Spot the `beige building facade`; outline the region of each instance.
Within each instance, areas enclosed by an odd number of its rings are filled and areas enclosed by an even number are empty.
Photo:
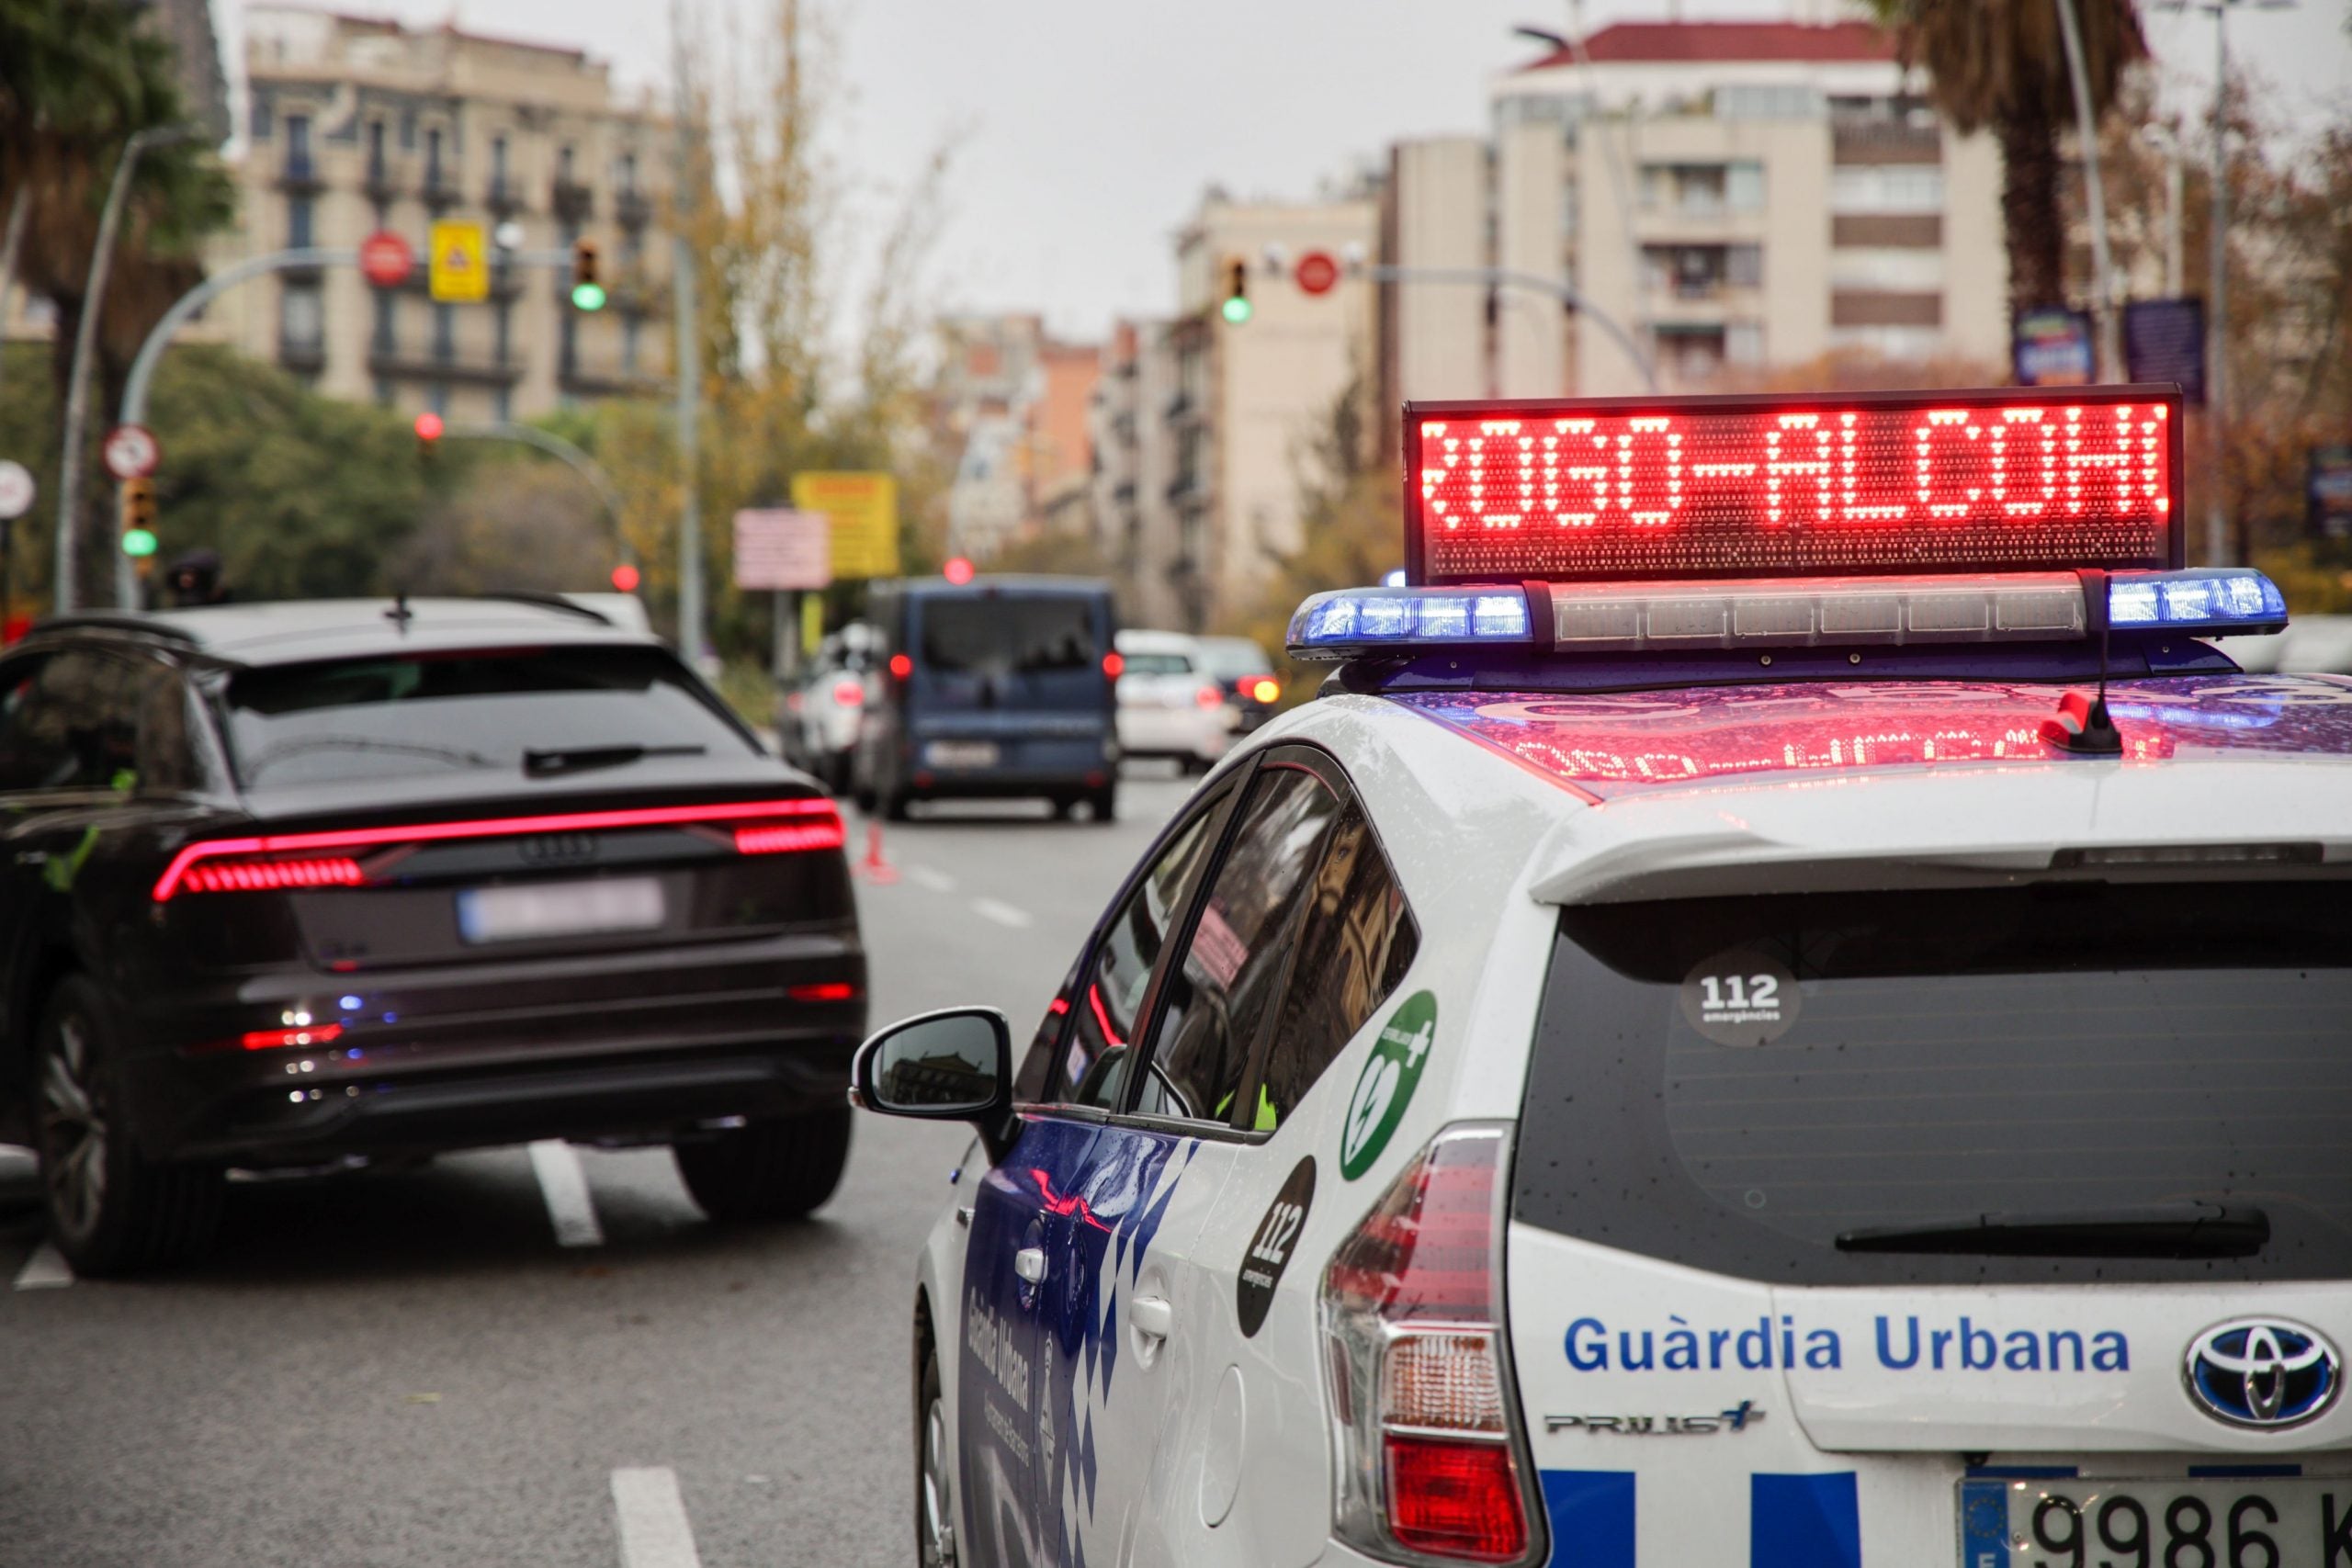
[[[579,400],[614,395],[660,395],[671,372],[671,243],[662,230],[673,152],[662,118],[616,98],[605,64],[571,50],[282,6],[257,6],[245,12],[248,110],[237,235],[215,250],[212,267],[288,247],[353,247],[381,229],[409,240],[419,264],[407,287],[377,290],[346,265],[288,272],[239,288],[218,307],[225,333],[243,351],[304,377],[324,394],[470,421],[525,420]],[[571,306],[571,268],[497,265],[486,302],[435,303],[424,276],[427,235],[436,218],[520,226],[522,253],[568,252],[581,239],[594,243],[609,303],[593,314]]]
[[[1337,258],[1367,255],[1379,232],[1379,201],[1370,193],[1312,203],[1238,202],[1212,193],[1176,239],[1180,309],[1170,329],[1174,383],[1162,412],[1171,458],[1165,500],[1172,545],[1164,550],[1180,628],[1203,629],[1251,608],[1267,585],[1271,569],[1299,546],[1299,491],[1310,444],[1343,391],[1360,378],[1368,391],[1376,378],[1377,289],[1359,277],[1344,277],[1329,292],[1311,296],[1295,284],[1292,267],[1302,254],[1320,250]],[[1234,263],[1247,267],[1250,319],[1236,325],[1221,314]]]
[[[1495,84],[1491,141],[1443,137],[1397,146],[1384,202],[1384,255],[1402,266],[1486,265],[1566,284],[1582,304],[1574,311],[1533,290],[1506,288],[1465,306],[1458,288],[1404,285],[1383,315],[1385,400],[1624,395],[1644,389],[1643,356],[1666,391],[1718,390],[1841,352],[1899,361],[1964,358],[1997,367],[2007,360],[2006,262],[1998,209],[1999,156],[1987,136],[1959,137],[1925,102],[1920,80],[1894,61],[1891,38],[1864,22],[1662,22],[1612,24]]]

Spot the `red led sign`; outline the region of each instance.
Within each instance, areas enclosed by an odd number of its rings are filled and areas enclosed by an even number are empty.
[[[2180,567],[2180,396],[2168,387],[1851,395],[1837,399],[1722,398],[1407,404],[1404,425],[1408,579],[1417,583],[2098,568],[2161,570]]]

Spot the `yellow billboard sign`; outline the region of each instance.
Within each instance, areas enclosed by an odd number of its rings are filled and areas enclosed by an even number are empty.
[[[484,225],[478,220],[441,220],[431,224],[428,250],[428,271],[431,299],[436,302],[479,302],[488,299],[490,280]]]
[[[797,474],[791,481],[791,497],[795,508],[823,513],[831,523],[831,574],[834,580],[893,577],[900,571],[895,476],[878,472],[831,471]]]

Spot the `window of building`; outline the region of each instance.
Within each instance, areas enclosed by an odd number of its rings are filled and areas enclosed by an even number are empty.
[[[1945,275],[1943,253],[1940,247],[1838,247],[1831,252],[1830,276],[1833,289],[1926,292],[1942,289]]]
[[[397,347],[397,295],[391,289],[374,289],[373,294],[373,323],[371,348],[373,352],[384,355],[394,353]]]
[[[512,398],[512,388],[502,383],[493,389],[493,418],[500,423],[511,423],[513,417]]]
[[[449,385],[443,381],[435,381],[429,386],[427,402],[432,411],[446,417],[448,412],[450,398]]]
[[[454,359],[454,305],[437,302],[434,305],[433,328],[433,355],[437,363],[448,363]]]
[[[1741,212],[1761,211],[1765,204],[1765,173],[1763,164],[1757,161],[1736,161],[1726,165],[1724,175],[1724,201],[1731,210]]]
[[[289,248],[308,248],[313,244],[315,202],[310,195],[297,194],[288,197],[288,244]]]
[[[1762,287],[1762,248],[1756,244],[1734,244],[1725,249],[1724,282],[1730,287],[1743,288],[1755,288]]]
[[[441,130],[434,129],[427,131],[425,137],[426,169],[425,177],[428,185],[439,185],[444,177],[442,152],[444,137]]]
[[[323,312],[321,289],[316,283],[288,283],[281,291],[280,340],[283,344],[309,347],[319,345],[322,342]]]
[[[267,94],[257,92],[253,95],[249,121],[249,131],[252,141],[266,141],[272,139],[274,130],[273,121],[273,103]]]
[[[1137,1109],[1147,1113],[1219,1122],[1231,1118],[1252,1049],[1283,996],[1302,904],[1340,808],[1339,797],[1321,775],[1296,765],[1263,767],[1250,786],[1239,828],[1202,905],[1182,962],[1170,969],[1154,1043],[1149,1076]]]
[[[288,115],[286,119],[286,170],[289,175],[307,175],[311,168],[311,118],[306,115]]]
[[[400,142],[402,152],[413,152],[417,146],[418,117],[414,108],[410,107],[402,109],[400,125]]]
[[[367,174],[371,180],[382,180],[387,175],[387,155],[386,147],[387,129],[382,119],[369,121],[366,130]]]
[[[625,192],[635,192],[638,185],[638,158],[635,152],[624,152],[617,161],[616,178],[619,188]]]
[[[1867,353],[1890,360],[1918,361],[1934,358],[1943,349],[1942,330],[1933,326],[1905,325],[1832,327],[1828,337],[1831,350]]]
[[[1838,165],[1833,169],[1830,194],[1831,212],[1840,214],[1876,213],[1939,213],[1944,202],[1942,168],[1936,164],[1888,164],[1884,165]]]
[[[393,385],[389,378],[379,377],[373,379],[372,386],[373,400],[378,406],[388,409],[392,406],[394,400]]]
[[[492,178],[494,186],[503,187],[507,183],[509,175],[509,140],[503,134],[492,137],[490,144]]]
[[[1720,119],[1797,119],[1819,118],[1825,111],[1825,100],[1817,88],[1804,85],[1728,85],[1715,89],[1712,95],[1713,117]]]
[[[1761,322],[1739,321],[1725,324],[1723,358],[1727,365],[1747,367],[1761,366],[1764,362],[1764,332]]]
[[[504,365],[509,361],[511,354],[512,302],[506,299],[493,301],[492,312],[494,354],[498,364]]]
[[[639,371],[640,344],[643,317],[636,311],[629,311],[622,319],[622,368],[626,374],[634,375]]]
[[[565,144],[559,149],[557,179],[560,183],[569,185],[574,183],[575,150],[572,145]]]

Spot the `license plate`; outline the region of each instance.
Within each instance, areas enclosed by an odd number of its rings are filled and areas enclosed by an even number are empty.
[[[1001,753],[997,743],[984,741],[935,741],[926,744],[923,756],[930,766],[949,768],[984,768],[997,765]]]
[[[471,889],[457,894],[458,924],[462,938],[470,944],[594,933],[650,930],[663,924],[665,909],[662,883],[652,878],[606,879],[555,885]]]
[[[1969,1480],[1961,1484],[1962,1568],[2330,1568],[2352,1561],[2352,1480],[2255,1477],[2191,1480],[2096,1479]]]

